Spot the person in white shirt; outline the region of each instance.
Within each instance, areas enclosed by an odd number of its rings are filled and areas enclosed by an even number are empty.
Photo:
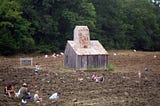
[[[60,92],[55,92],[57,93],[53,93],[49,98],[51,100],[57,101],[58,100],[60,96]]]
[[[35,66],[35,74],[36,74],[40,71],[40,67],[38,62]]]
[[[34,99],[33,97],[35,103],[37,103],[42,102],[42,98],[39,97],[39,92],[40,91],[36,90],[34,95]]]

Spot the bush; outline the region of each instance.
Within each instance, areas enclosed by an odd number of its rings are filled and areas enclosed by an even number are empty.
[[[107,71],[114,71],[114,67],[112,63],[111,65],[110,62],[107,66]]]

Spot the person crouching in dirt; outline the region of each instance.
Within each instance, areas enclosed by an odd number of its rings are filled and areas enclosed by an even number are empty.
[[[54,102],[58,102],[59,98],[61,93],[59,92],[55,92],[57,93],[54,93],[48,98]]]
[[[39,63],[36,63],[35,68],[35,74],[38,74],[40,70],[40,68]]]
[[[10,98],[11,96],[12,93],[15,97],[16,95],[16,91],[15,93],[14,85],[13,84],[9,84],[5,87],[4,92],[4,94],[9,96]]]
[[[33,98],[35,103],[37,103],[42,102],[42,98],[40,98],[39,93],[39,92],[40,91],[36,90]]]
[[[104,81],[104,77],[102,76],[99,76],[98,78],[97,76],[95,82],[99,83],[97,82],[103,82]]]
[[[91,80],[94,81],[95,81],[97,77],[96,74],[94,74],[91,76]]]
[[[32,98],[32,97],[28,89],[28,85],[25,83],[24,82],[22,86],[19,90],[19,94],[17,96],[22,99],[22,103],[26,104],[27,102],[27,100],[25,99],[27,99],[31,100]]]
[[[98,76],[95,74],[93,74],[91,78],[91,80],[97,82],[98,83],[99,82],[103,82],[104,81],[104,77],[102,76]]]

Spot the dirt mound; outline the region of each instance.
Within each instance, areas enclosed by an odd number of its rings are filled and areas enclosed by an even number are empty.
[[[41,95],[43,99],[41,106],[86,106],[147,106],[156,106],[160,105],[160,100],[159,102],[160,94],[160,72],[159,74],[160,68],[160,52],[144,52],[122,51],[109,51],[109,63],[114,65],[114,71],[110,72],[104,71],[93,71],[87,72],[71,70],[63,68],[63,57],[54,58],[52,57],[44,58],[44,56],[33,56],[33,64],[40,63],[41,67],[41,70],[39,74],[34,74],[34,66],[19,66],[19,60],[20,56],[6,58],[4,57],[0,57],[1,60],[0,65],[0,106],[21,106],[21,100],[14,97],[10,98],[4,95],[3,93],[5,85],[9,82],[13,82],[15,85],[16,92],[24,82],[28,83],[32,96],[35,90],[39,90]],[[103,75],[105,80],[101,83],[96,83],[90,79],[93,73],[99,75]],[[58,91],[62,93],[61,94],[59,102],[53,102],[49,101],[49,97],[53,93]],[[33,102],[29,101],[25,106],[33,106],[38,105]],[[83,81],[79,81],[78,78],[79,76],[83,77]],[[141,78],[138,74],[139,70],[141,73]],[[147,67],[149,71],[143,71]]]

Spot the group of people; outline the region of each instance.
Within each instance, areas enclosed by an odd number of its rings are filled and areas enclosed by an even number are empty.
[[[31,94],[28,88],[28,85],[25,83],[24,82],[22,86],[16,94],[16,92],[14,88],[14,85],[13,84],[9,84],[5,87],[4,92],[5,96],[8,95],[10,97],[12,97],[12,94],[15,98],[16,97],[20,98],[22,103],[25,104],[26,104],[28,99],[29,100],[36,102],[34,103],[38,103],[42,102],[42,98],[39,96],[39,92],[40,91],[36,90],[33,96]],[[61,92],[55,92],[57,93],[53,93],[49,98],[49,100],[52,100],[57,101],[59,99],[60,93]]]
[[[34,103],[38,103],[42,102],[42,97],[40,97],[39,92],[37,89],[34,94],[35,95],[31,95],[31,94],[28,88],[28,84],[24,83],[23,82],[22,86],[18,91],[18,92],[15,91],[14,86],[13,84],[9,84],[5,87],[4,92],[4,94],[9,96],[10,98],[13,94],[14,97],[16,97],[20,98],[22,103],[26,104],[28,99],[29,100],[36,102]],[[95,74],[94,74],[91,76],[91,80],[96,82],[99,83],[97,82],[102,82],[104,81],[104,77],[102,76],[98,76]],[[53,100],[56,101],[58,100],[61,93],[59,92],[55,92],[57,93],[53,93],[49,98],[49,100]],[[35,66],[35,74],[38,74],[40,70],[40,65],[38,62]],[[79,78],[77,79],[81,81],[84,79],[81,77]]]
[[[31,93],[29,91],[28,87],[26,83],[23,83],[22,87],[21,87],[17,93],[16,92],[14,88],[14,85],[13,84],[9,84],[5,87],[4,92],[4,94],[9,96],[10,98],[11,96],[12,95],[15,97],[21,98],[22,99],[22,103],[25,103],[23,104],[27,103],[27,99],[31,100],[32,98]],[[42,101],[42,98],[39,97],[39,93],[40,92],[36,91],[33,98],[34,102],[38,102]]]
[[[4,92],[5,97],[7,94],[10,98],[12,94],[14,97],[17,97],[21,99],[22,101],[22,103],[26,104],[27,102],[27,100],[31,100],[32,102],[32,100],[36,103],[42,102],[42,98],[39,96],[39,92],[40,91],[36,90],[33,96],[31,94],[28,88],[28,85],[25,83],[24,82],[22,86],[16,94],[16,92],[14,88],[14,85],[13,84],[9,84],[5,87]],[[59,98],[60,93],[58,92],[54,93],[48,98],[51,100],[55,100],[56,102]],[[37,63],[35,65],[35,71],[34,69],[36,75],[37,74],[38,74],[40,70],[40,65],[41,64]]]

